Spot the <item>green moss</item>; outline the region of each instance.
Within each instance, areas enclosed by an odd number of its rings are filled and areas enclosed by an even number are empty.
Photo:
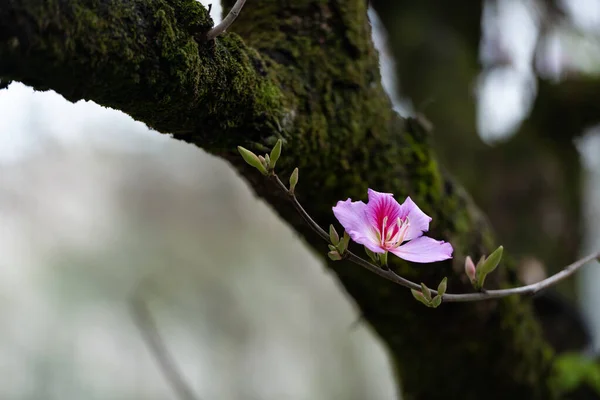
[[[584,386],[586,386],[593,391],[596,395],[600,396],[600,365],[595,361],[578,354],[569,353],[559,356],[554,362],[554,368],[548,384],[555,389],[561,396],[566,396]]]
[[[204,35],[214,24],[205,8],[196,0],[159,1],[79,1],[65,2],[41,1],[13,4],[14,10],[0,14],[2,26],[14,24],[11,12],[24,16],[13,34],[20,45],[10,45],[13,39],[0,42],[0,77],[18,80],[42,90],[50,87],[72,101],[89,98],[100,104],[121,110],[159,131],[172,134],[177,138],[196,143],[216,153],[232,145],[226,138],[263,136],[264,122],[276,120],[282,111],[277,82],[266,68],[259,53],[247,47],[237,35],[227,35],[210,42],[204,41]]]

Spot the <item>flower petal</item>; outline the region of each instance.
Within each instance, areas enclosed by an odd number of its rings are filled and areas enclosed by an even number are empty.
[[[367,216],[370,226],[377,230],[382,228],[384,218],[387,217],[387,226],[394,224],[397,218],[401,217],[402,210],[400,204],[394,199],[393,194],[387,193],[382,193],[368,188],[368,201],[365,212]]]
[[[423,232],[427,232],[429,229],[429,223],[431,222],[432,218],[427,215],[414,203],[410,197],[407,197],[405,201],[402,205],[402,218],[408,217],[409,221],[409,226],[404,239],[407,241],[423,236]]]
[[[382,253],[386,251],[381,248],[374,229],[370,224],[366,214],[367,205],[361,201],[353,202],[349,198],[345,201],[340,201],[333,208],[333,212],[335,216],[344,228],[352,240],[367,247],[372,251],[378,253]]]
[[[395,255],[408,261],[423,263],[427,263],[451,259],[453,250],[451,244],[443,241],[438,241],[429,237],[421,236],[394,249],[389,250]]]

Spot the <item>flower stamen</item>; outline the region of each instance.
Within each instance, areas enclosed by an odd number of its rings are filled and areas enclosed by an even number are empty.
[[[404,220],[398,217],[394,225],[388,227],[388,216],[383,218],[382,224],[378,238],[381,244],[382,248],[387,250],[399,247],[403,242],[410,225],[410,223],[407,216]]]

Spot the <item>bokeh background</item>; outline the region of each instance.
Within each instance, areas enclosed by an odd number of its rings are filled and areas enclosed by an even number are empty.
[[[354,304],[324,266],[225,163],[196,148],[152,131],[122,113],[87,102],[72,104],[53,92],[38,93],[16,82],[0,93],[0,399],[176,399],[135,324],[130,306],[133,294],[143,297],[181,374],[200,399],[246,399],[394,399],[398,397],[384,346],[360,319]],[[482,2],[480,9],[447,11],[443,2],[374,1],[371,16],[386,89],[400,114],[425,116],[433,126],[437,150],[446,168],[455,174],[489,216],[507,250],[518,258],[525,276],[541,277],[588,251],[600,248],[600,135],[594,125],[600,118],[600,0],[541,1],[503,0]],[[587,348],[600,348],[600,267],[587,267],[576,279],[556,291],[584,313],[592,340]],[[482,29],[483,36],[469,31],[468,16]],[[213,3],[212,14],[219,21],[220,7]]]

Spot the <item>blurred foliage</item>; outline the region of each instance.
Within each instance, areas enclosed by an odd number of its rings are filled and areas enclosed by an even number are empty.
[[[566,399],[593,399],[600,395],[600,364],[593,360],[577,354],[570,353],[566,353],[557,358],[555,362],[555,370],[550,384],[556,387],[558,393],[561,393]]]
[[[373,0],[372,3],[388,32],[389,48],[396,61],[397,90],[412,102],[415,112],[424,114],[433,125],[437,152],[445,165],[466,187],[477,203],[489,217],[500,239],[509,253],[521,257],[534,257],[542,261],[552,274],[576,258],[582,240],[582,214],[581,161],[573,140],[600,120],[600,77],[577,72],[577,60],[569,59],[559,79],[549,77],[538,69],[549,62],[543,50],[552,36],[565,31],[569,33],[578,29],[561,1],[441,1]],[[526,100],[522,106],[526,120],[516,127],[516,133],[494,144],[485,143],[481,138],[477,121],[481,106],[476,95],[483,81],[494,72],[530,70],[533,75],[532,81],[526,84],[527,96],[534,99],[529,111]],[[538,30],[531,55],[518,58],[508,47],[499,22],[500,8],[512,5],[523,7],[531,19],[529,28]],[[562,285],[562,291],[573,296],[573,282]],[[581,37],[593,41],[598,39],[593,32],[582,32]],[[484,34],[490,30],[496,34],[486,38]]]

